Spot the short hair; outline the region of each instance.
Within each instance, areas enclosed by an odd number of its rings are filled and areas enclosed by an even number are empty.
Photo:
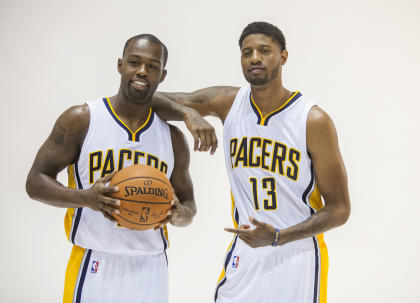
[[[142,39],[147,40],[151,42],[156,43],[161,45],[163,49],[163,65],[165,68],[168,57],[168,52],[167,48],[164,43],[163,43],[155,36],[151,34],[141,34],[132,37],[127,40],[124,46],[123,52],[123,56],[127,48],[131,41],[135,40],[139,40]]]
[[[280,29],[273,25],[269,23],[265,22],[254,22],[247,25],[242,32],[242,33],[239,39],[239,44],[240,48],[242,48],[242,44],[244,39],[249,35],[254,34],[263,34],[270,37],[280,46],[281,50],[286,50],[286,41],[284,36]]]

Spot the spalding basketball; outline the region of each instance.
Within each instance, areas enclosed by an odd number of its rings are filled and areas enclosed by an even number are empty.
[[[120,225],[127,228],[138,230],[144,230],[154,228],[161,221],[166,218],[167,212],[171,207],[171,202],[173,199],[173,192],[171,184],[164,174],[153,167],[139,164],[124,168],[117,172],[112,178],[110,182],[110,186],[119,186],[119,191],[109,195],[120,200],[121,204],[119,207],[120,214],[113,214]]]

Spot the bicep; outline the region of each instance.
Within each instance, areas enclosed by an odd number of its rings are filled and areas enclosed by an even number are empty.
[[[314,167],[318,185],[321,193],[325,200],[326,206],[339,208],[348,206],[349,200],[347,180],[347,175],[343,160],[339,148],[337,134],[333,123],[329,116],[318,107],[314,107],[309,114],[308,121],[307,135],[308,149],[310,153]]]
[[[171,131],[171,136],[173,148],[174,156],[174,167],[170,179],[170,181],[175,191],[175,193],[181,202],[187,199],[194,199],[194,194],[192,180],[189,171],[189,166],[190,158],[188,146],[186,140],[184,136],[180,130],[170,125]]]
[[[86,113],[80,112],[80,108],[75,107],[68,110],[61,115],[57,120],[50,135],[40,148],[37,154],[31,171],[45,174],[54,177],[69,164],[74,163],[77,159],[81,144],[84,138],[87,128]]]

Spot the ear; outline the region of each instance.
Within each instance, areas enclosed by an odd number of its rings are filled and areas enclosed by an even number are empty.
[[[163,69],[161,77],[159,83],[163,82],[166,77],[167,74],[167,70],[165,69]]]
[[[288,52],[287,50],[283,50],[282,52],[281,50],[281,64],[283,65],[287,62],[288,56]]]
[[[117,69],[120,74],[121,74],[122,70],[122,60],[123,59],[119,58],[117,64]]]

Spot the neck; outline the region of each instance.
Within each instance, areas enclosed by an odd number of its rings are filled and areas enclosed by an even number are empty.
[[[115,112],[119,118],[123,120],[132,131],[134,131],[144,123],[148,117],[150,112],[151,105],[152,99],[148,100],[143,103],[139,104],[132,101],[125,97],[120,90],[115,96],[109,98],[112,106]]]
[[[278,77],[269,83],[261,86],[251,86],[251,91],[253,100],[261,111],[264,116],[282,106],[286,102],[290,96],[290,91],[283,87],[282,82],[280,75]]]

